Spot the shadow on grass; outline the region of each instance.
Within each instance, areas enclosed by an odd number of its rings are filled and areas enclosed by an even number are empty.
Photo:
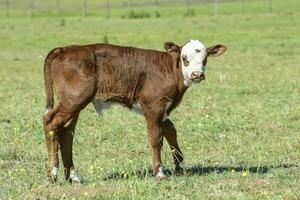
[[[270,170],[275,169],[296,167],[296,165],[292,164],[280,164],[282,165],[272,166],[273,165],[267,166],[257,166],[245,167],[237,166],[239,167],[221,166],[206,166],[196,165],[189,167],[185,169],[184,173],[176,172],[178,171],[168,169],[164,169],[165,174],[168,176],[200,176],[209,174],[214,173],[238,172],[242,172],[246,171],[253,174],[264,174],[269,172]],[[106,175],[103,180],[122,179],[127,179],[130,177],[137,177],[141,179],[143,179],[147,177],[152,177],[152,171],[150,167],[148,169],[144,169],[135,171],[127,172],[114,172],[106,174]]]

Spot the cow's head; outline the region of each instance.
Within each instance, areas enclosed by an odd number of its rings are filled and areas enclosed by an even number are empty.
[[[216,57],[221,55],[226,51],[227,47],[223,45],[218,44],[207,48],[199,41],[197,40],[190,40],[190,41],[181,47],[179,47],[175,44],[170,42],[165,43],[165,47],[166,51],[170,53],[175,51],[180,53],[182,66],[182,71],[184,79],[184,83],[186,86],[190,86],[192,82],[193,83],[198,83],[203,80],[205,79],[205,69],[207,62],[207,57],[209,56]]]

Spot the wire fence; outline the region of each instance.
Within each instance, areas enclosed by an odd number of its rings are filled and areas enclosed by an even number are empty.
[[[253,0],[54,0],[50,1],[40,0],[2,0],[0,3],[1,18],[5,18],[30,16],[28,17],[41,16],[90,16],[97,15],[109,18],[113,10],[132,10],[144,8],[153,8],[158,10],[162,8],[171,7],[180,7],[188,11],[193,9],[196,6],[209,6],[210,10],[216,15],[220,13],[222,5],[227,4],[238,4],[240,12],[245,12],[248,5],[252,3]],[[261,4],[265,12],[272,12],[273,8],[273,4],[272,0],[256,0],[255,2]]]

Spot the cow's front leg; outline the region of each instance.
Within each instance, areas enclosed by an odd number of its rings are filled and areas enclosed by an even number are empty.
[[[177,139],[177,133],[175,127],[172,122],[171,120],[167,119],[163,122],[162,127],[162,133],[163,135],[166,139],[171,149],[173,157],[174,165],[175,163],[175,168],[176,172],[181,173],[183,173],[184,168],[183,163],[183,155],[179,147]]]
[[[163,171],[161,159],[161,157],[162,137],[162,126],[161,128],[162,122],[161,123],[162,117],[157,114],[153,114],[148,117],[147,118],[147,122],[148,136],[150,144],[152,151],[152,163],[153,175],[157,177],[158,179],[162,179],[166,177]]]

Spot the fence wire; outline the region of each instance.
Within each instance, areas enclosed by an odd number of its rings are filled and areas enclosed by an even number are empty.
[[[2,0],[0,3],[0,7],[1,17],[5,17],[42,16],[76,16],[81,15],[85,16],[92,15],[106,15],[106,17],[109,17],[111,11],[115,9],[125,9],[130,10],[144,8],[154,8],[158,9],[160,8],[176,6],[183,7],[187,9],[191,9],[195,6],[207,5],[211,6],[212,12],[216,14],[220,11],[219,7],[224,4],[233,3],[240,4],[240,11],[243,12],[245,11],[248,4],[251,4],[251,0],[54,0],[50,1],[40,0]],[[270,13],[272,10],[272,0],[264,0],[264,3]],[[107,12],[106,14],[103,12]]]

